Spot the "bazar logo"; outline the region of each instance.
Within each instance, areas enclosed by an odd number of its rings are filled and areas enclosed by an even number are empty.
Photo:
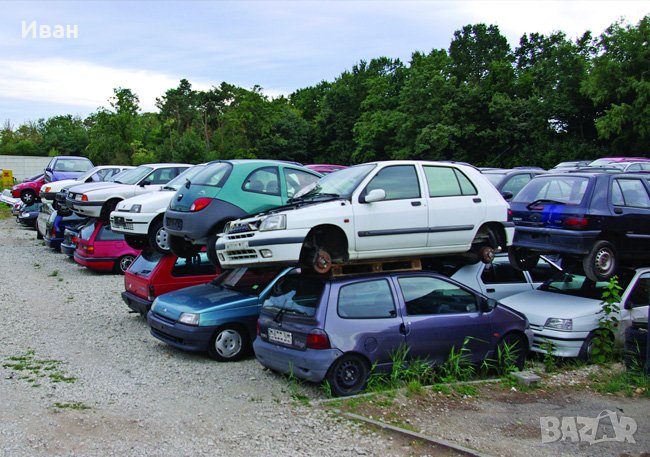
[[[559,418],[554,416],[540,417],[541,439],[543,444],[560,441],[583,442],[594,444],[605,442],[627,442],[635,444],[636,442],[633,436],[637,429],[637,424],[634,419],[624,416],[619,416],[614,411],[604,410],[596,418],[573,416]],[[599,433],[599,427],[606,428],[609,421],[615,436],[611,436],[603,432]]]

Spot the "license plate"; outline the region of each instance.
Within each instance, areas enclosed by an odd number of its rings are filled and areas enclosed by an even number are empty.
[[[114,217],[113,222],[114,225],[116,226],[123,227],[126,225],[125,218],[123,217]]]
[[[268,337],[270,341],[277,342],[289,345],[293,344],[292,343],[292,334],[289,332],[268,328]]]
[[[235,242],[229,242],[225,244],[225,247],[226,251],[235,251],[248,249],[249,247],[248,241],[237,241]]]

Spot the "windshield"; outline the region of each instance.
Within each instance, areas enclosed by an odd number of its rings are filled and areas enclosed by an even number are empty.
[[[225,162],[221,162],[215,163],[206,166],[197,173],[191,181],[191,184],[216,187],[223,187],[224,184],[232,169],[232,164]]]
[[[264,301],[263,308],[272,311],[309,316],[314,316],[324,288],[325,282],[322,278],[301,275],[296,273],[291,273],[278,281],[274,286],[269,298]]]
[[[88,178],[90,177],[97,172],[100,168],[98,167],[94,167],[90,169],[85,173],[84,173],[76,178],[77,181],[84,181]]]
[[[89,224],[82,227],[80,231],[79,237],[84,240],[89,240],[93,233],[95,229],[95,223],[93,222]]]
[[[294,200],[299,199],[338,196],[336,197],[349,198],[360,183],[370,172],[376,165],[374,164],[364,164],[347,168],[327,175],[323,177],[316,182],[304,188],[295,195]]]
[[[565,204],[579,204],[582,200],[584,196],[589,182],[589,178],[576,176],[554,176],[552,177],[537,177],[530,181],[513,199],[513,203],[528,203],[542,201],[552,201]]]
[[[93,166],[91,162],[87,159],[69,159],[61,158],[57,160],[53,171],[74,172],[83,172],[89,170]]]
[[[483,172],[483,173],[492,184],[496,186],[501,180],[505,174],[505,172],[503,173],[491,173]]]
[[[144,250],[133,262],[129,268],[129,272],[136,274],[143,277],[149,277],[160,260],[163,255],[155,251]]]
[[[264,290],[273,279],[283,270],[279,268],[251,268],[243,267],[232,270],[228,270],[213,281],[212,284],[247,295],[256,296]]]
[[[607,289],[609,282],[605,281],[594,282],[582,274],[578,274],[563,271],[555,273],[552,278],[548,280],[538,287],[539,290],[561,294],[593,299],[598,300],[602,300],[603,294]],[[619,277],[619,285],[625,290],[633,275],[624,270]]]
[[[150,167],[142,165],[134,169],[131,169],[121,173],[120,176],[115,178],[114,182],[122,184],[133,185],[137,184],[140,180],[149,174],[154,169]]]
[[[188,168],[181,173],[175,178],[168,182],[163,188],[163,189],[176,191],[190,179],[191,183],[195,176],[199,173],[204,169],[206,165],[202,164]]]

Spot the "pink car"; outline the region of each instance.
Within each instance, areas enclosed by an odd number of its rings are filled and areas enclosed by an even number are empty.
[[[346,166],[340,165],[326,164],[308,164],[310,165],[305,165],[305,167],[322,174],[327,174],[343,169],[348,167]]]
[[[19,198],[27,205],[33,204],[37,199],[41,187],[45,181],[43,173],[27,179],[21,183],[14,186],[11,190],[12,197]]]
[[[77,244],[74,254],[74,260],[78,263],[92,269],[100,271],[110,271],[121,274],[124,274],[128,268],[141,251],[132,248],[125,242],[123,234],[114,233],[111,229],[110,222],[104,221],[92,220],[90,223],[82,227],[76,240]]]
[[[597,166],[605,166],[613,164],[617,164],[631,162],[650,162],[650,158],[638,157],[604,157],[595,160],[588,164],[590,167]]]

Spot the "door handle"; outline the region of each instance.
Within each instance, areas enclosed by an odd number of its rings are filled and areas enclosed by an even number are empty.
[[[494,293],[495,291],[495,289],[493,288],[490,288],[486,289],[486,292],[489,293]]]
[[[615,207],[614,209],[614,213],[618,214],[622,214],[623,212],[622,208]]]
[[[473,198],[473,202],[478,203],[480,203],[482,201],[481,198],[475,197],[477,198]]]
[[[411,206],[418,207],[416,206],[421,206],[421,202],[419,201],[412,201],[411,204]]]

